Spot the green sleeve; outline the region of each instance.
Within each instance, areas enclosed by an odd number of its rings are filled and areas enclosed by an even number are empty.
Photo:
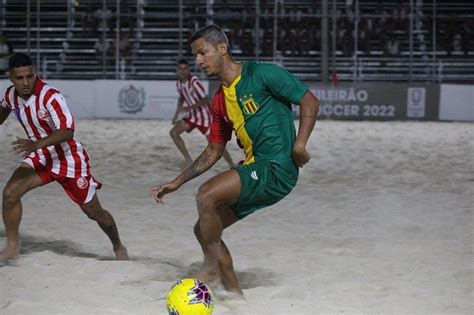
[[[269,64],[261,64],[259,73],[264,83],[271,93],[280,98],[285,99],[294,104],[299,104],[302,98],[308,89],[308,86],[295,76],[287,70],[281,67],[275,65]]]

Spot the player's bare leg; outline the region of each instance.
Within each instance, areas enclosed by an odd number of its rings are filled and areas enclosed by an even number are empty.
[[[7,239],[6,242],[6,246],[0,253],[0,263],[18,260],[20,251],[19,230],[19,225],[21,220],[22,212],[22,206],[20,200],[13,206],[8,206],[8,211],[2,211],[3,221],[5,226]],[[5,209],[5,203],[3,203],[3,209]]]
[[[218,260],[219,265],[220,279],[222,283],[227,291],[241,295],[243,295],[242,291],[233,266],[233,262],[229,251],[225,243],[221,239],[221,243],[220,250]],[[194,232],[196,237],[204,251],[204,248],[201,239],[201,233],[198,220],[194,227]],[[201,275],[197,274],[195,277],[199,278]]]
[[[201,218],[200,215],[199,225],[199,229],[201,232],[201,245],[204,255],[204,261],[200,269],[193,277],[202,281],[213,287],[219,284],[222,280],[220,275],[219,260],[219,256],[221,245],[222,228],[216,221],[210,222],[209,218]],[[202,224],[203,221],[207,223]],[[202,231],[207,231],[203,233]]]
[[[235,293],[239,295],[243,295],[243,291],[242,291],[234,269],[233,264],[232,258],[226,245],[223,240],[221,243],[221,248],[219,258],[219,266],[221,277],[221,281],[225,288],[228,292]]]
[[[104,231],[111,241],[113,245],[113,249],[117,260],[129,260],[128,253],[126,247],[121,243],[117,227],[113,218],[111,214],[107,210],[103,209],[96,194],[95,194],[91,201],[83,205],[80,205],[81,208],[88,217],[93,220],[97,222],[101,229]]]
[[[201,186],[196,197],[199,215],[199,220],[196,229],[196,235],[201,245],[204,255],[204,261],[200,269],[194,277],[201,280],[212,286],[221,281],[228,291],[242,294],[237,278],[233,269],[232,259],[228,250],[221,238],[223,229],[238,220],[233,213],[228,204],[234,204],[238,199],[240,192],[240,178],[238,174],[235,170],[229,170],[211,179]]]
[[[42,181],[33,169],[29,165],[22,163],[14,172],[3,190],[2,209],[2,216],[6,232],[6,246],[0,253],[0,263],[4,263],[10,261],[14,261],[19,258],[20,248],[19,227],[22,216],[22,206],[20,198],[27,192],[32,189],[41,185]]]
[[[182,133],[188,131],[190,127],[184,122],[181,120],[176,122],[176,123],[170,131],[170,135],[174,142],[177,147],[185,159],[184,166],[185,167],[189,166],[192,162],[192,159],[185,145],[184,141],[181,136]]]

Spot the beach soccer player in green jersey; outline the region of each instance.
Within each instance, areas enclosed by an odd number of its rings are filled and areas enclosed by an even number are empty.
[[[243,294],[234,270],[231,256],[227,247],[221,238],[224,229],[257,210],[276,203],[289,193],[295,185],[298,177],[298,168],[310,161],[310,155],[306,149],[306,144],[315,124],[320,103],[304,83],[284,69],[274,65],[255,62],[237,62],[233,59],[225,33],[218,27],[211,25],[199,30],[191,36],[190,41],[195,61],[208,77],[217,77],[221,84],[213,99],[212,107],[213,117],[208,146],[194,162],[172,181],[151,188],[150,193],[159,204],[165,195],[176,190],[185,183],[205,172],[221,158],[226,145],[234,131],[238,142],[245,152],[246,157],[242,164],[215,176],[200,186],[196,198],[199,218],[194,227],[194,232],[204,252],[204,261],[200,269],[194,277],[213,286],[221,281],[227,291]],[[300,120],[298,133],[296,134],[291,107],[291,103],[300,105]]]

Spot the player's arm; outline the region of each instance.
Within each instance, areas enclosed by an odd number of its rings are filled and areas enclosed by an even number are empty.
[[[294,162],[300,167],[307,163],[311,157],[306,150],[306,144],[309,137],[313,130],[316,121],[319,108],[319,101],[313,93],[308,90],[304,95],[300,102],[300,119],[298,133],[295,143],[293,147],[293,152],[292,154]]]
[[[1,126],[8,117],[11,111],[11,110],[8,109],[3,107],[4,106],[0,106],[0,124]]]
[[[200,98],[200,100],[196,103],[189,107],[188,108],[189,110],[193,109],[197,109],[204,105],[208,104],[209,102],[209,98],[207,96],[203,96],[205,97]]]
[[[178,176],[175,180],[178,184],[180,186],[190,180],[200,175],[206,171],[216,163],[221,157],[224,151],[225,147],[225,143],[217,143],[209,142],[207,147],[195,161]]]
[[[73,138],[74,134],[74,131],[70,129],[60,129],[56,130],[46,137],[39,140],[35,142],[36,149],[47,147],[51,145],[55,145],[69,140]]]
[[[196,160],[179,175],[172,181],[158,186],[152,187],[150,194],[157,202],[161,203],[164,196],[165,195],[174,191],[175,191],[185,183],[196,177],[200,175],[206,171],[216,163],[221,157],[225,148],[225,143],[214,143],[210,142],[206,148]]]
[[[55,145],[66,141],[74,137],[74,131],[70,129],[58,129],[53,132],[46,137],[35,141],[28,139],[17,137],[17,140],[12,143],[14,149],[17,153],[21,153],[25,156],[34,151],[41,148],[47,147],[51,145]]]
[[[174,115],[172,119],[172,124],[175,124],[176,121],[178,116],[179,112],[182,111],[184,99],[182,96],[180,96],[177,103],[177,107]]]

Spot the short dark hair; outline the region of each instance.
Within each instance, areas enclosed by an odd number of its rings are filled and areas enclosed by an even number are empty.
[[[32,60],[29,55],[22,53],[14,53],[9,59],[8,65],[8,69],[11,70],[14,68],[29,66],[32,66],[33,64]]]
[[[188,61],[185,59],[180,59],[177,64],[180,65],[180,64],[189,65]]]
[[[206,41],[216,46],[220,43],[224,42],[227,46],[230,54],[230,47],[228,39],[225,33],[218,26],[214,25],[209,25],[197,30],[194,34],[193,33],[189,39],[189,43],[191,44],[195,41],[200,38],[202,38]]]

